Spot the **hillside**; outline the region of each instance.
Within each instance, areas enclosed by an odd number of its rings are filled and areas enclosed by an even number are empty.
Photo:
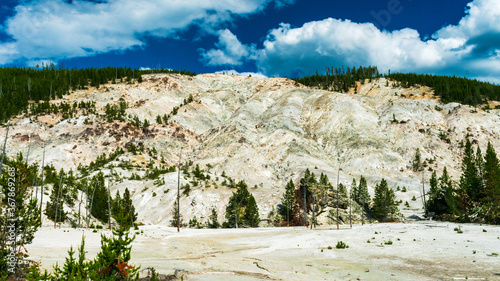
[[[177,186],[177,173],[165,173],[157,180],[144,178],[149,165],[160,166],[163,157],[165,166],[177,165],[181,152],[183,162],[187,160],[192,170],[196,164],[211,178],[201,181],[183,174],[181,184],[190,184],[190,189],[181,198],[181,212],[186,222],[195,215],[205,221],[212,206],[217,209],[221,221],[229,198],[234,189],[224,186],[222,173],[233,179],[246,181],[258,204],[261,219],[267,218],[269,213],[279,202],[287,181],[292,178],[297,184],[307,167],[317,175],[325,172],[334,186],[337,178],[337,152],[341,151],[340,182],[349,187],[354,176],[357,180],[362,175],[368,180],[369,190],[373,196],[373,187],[383,178],[387,179],[391,188],[406,186],[408,192],[396,192],[397,199],[409,202],[410,207],[399,206],[405,216],[422,215],[421,187],[421,173],[412,172],[411,163],[418,147],[429,166],[424,177],[430,178],[429,167],[441,174],[444,165],[456,182],[460,174],[462,148],[459,143],[467,136],[484,151],[489,140],[496,151],[500,151],[500,109],[485,111],[456,103],[440,104],[429,87],[394,88],[386,86],[386,80],[382,78],[358,86],[357,93],[344,94],[308,88],[285,78],[259,78],[209,74],[198,75],[193,77],[176,74],[143,75],[143,82],[130,84],[122,83],[101,85],[98,89],[79,90],[50,103],[77,103],[94,101],[97,115],[81,113],[62,121],[62,113],[19,117],[12,120],[7,145],[7,155],[13,157],[19,152],[30,152],[28,161],[41,163],[44,143],[46,148],[45,163],[58,169],[75,170],[81,165],[88,165],[102,154],[108,154],[119,148],[144,147],[144,154],[127,152],[101,168],[109,176],[111,193],[122,192],[127,188],[131,190],[133,202],[139,215],[138,221],[147,224],[169,225]],[[105,120],[105,105],[118,104],[121,98],[128,103],[126,114],[152,123],[146,128],[138,128],[127,121]],[[178,113],[171,116],[167,125],[155,123],[156,118],[174,111]],[[135,172],[141,179],[129,180]],[[0,136],[5,136],[5,128],[0,128]],[[185,102],[192,96],[193,102]],[[45,218],[44,224],[51,223]],[[412,201],[414,195],[418,200]]]

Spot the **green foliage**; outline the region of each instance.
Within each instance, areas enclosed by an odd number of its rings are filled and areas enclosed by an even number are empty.
[[[414,172],[420,171],[422,168],[421,158],[421,154],[419,148],[417,148],[415,154],[414,158],[412,162],[412,167]]]
[[[375,190],[375,196],[373,202],[373,213],[375,218],[380,221],[390,221],[394,220],[398,212],[397,203],[395,199],[395,195],[393,190],[389,188],[386,180],[382,179],[381,183],[376,185]]]
[[[254,197],[248,190],[247,184],[243,181],[240,181],[236,186],[237,190],[230,198],[226,208],[226,214],[225,216],[226,220],[223,225],[225,227],[231,227],[244,226],[257,227],[260,221],[257,204]]]
[[[218,228],[220,227],[220,223],[218,221],[218,215],[216,210],[214,209],[216,208],[212,208],[211,210],[211,214],[208,221],[206,223],[208,228]]]
[[[49,114],[53,114],[57,115],[60,114],[63,120],[79,116],[85,116],[91,114],[96,114],[96,105],[95,101],[90,101],[86,102],[74,103],[73,106],[71,104],[64,101],[59,103],[52,103],[47,100],[43,101],[30,103],[27,110],[29,114],[35,116]]]
[[[490,212],[486,212],[484,216],[485,221],[496,224],[500,224],[500,163],[496,153],[491,143],[489,141],[487,148],[484,158],[484,171],[482,172],[484,185],[485,185],[485,196],[482,203],[486,208],[489,208]]]
[[[296,195],[295,186],[292,180],[290,179],[285,188],[285,191],[281,199],[281,204],[278,205],[278,214],[285,220],[289,223],[292,219],[293,220],[296,215],[296,206],[297,200]]]
[[[128,107],[128,103],[122,98],[120,98],[118,104],[106,104],[105,109],[105,115],[108,122],[111,122],[115,120],[124,121],[126,116],[126,110]]]
[[[72,246],[68,252],[68,257],[64,259],[66,260],[62,268],[56,265],[54,268],[53,278],[57,280],[78,281],[83,281],[87,280],[87,267],[85,247],[85,240],[82,236],[82,242],[78,250],[78,261],[73,257],[74,253]]]
[[[177,198],[174,202],[174,206],[173,206],[171,214],[172,214],[172,218],[170,226],[175,227],[181,227],[183,223],[183,221],[182,214],[179,212],[178,207],[178,203]]]
[[[101,84],[109,83],[113,78],[121,80],[125,79],[131,82],[132,78],[136,77],[138,82],[142,82],[142,75],[153,71],[151,70],[134,70],[127,67],[121,68],[113,67],[101,68],[73,69],[57,68],[52,64],[34,68],[20,68],[16,67],[6,68],[0,68],[0,109],[0,123],[4,123],[12,117],[26,111],[31,101],[36,105],[30,111],[35,114],[48,113],[46,108],[50,108],[48,101],[59,98],[73,90],[84,89],[91,87],[99,88]],[[197,74],[187,71],[180,71],[165,69],[156,69],[155,72],[168,73],[177,73],[185,75],[193,76]],[[72,116],[70,111],[75,111],[74,107],[70,110],[65,106],[68,111],[66,113],[68,118]],[[40,108],[40,101],[48,102]],[[54,108],[50,111],[54,114]]]
[[[247,205],[244,212],[243,223],[251,227],[258,227],[260,220],[258,207],[254,197],[251,193]]]
[[[356,188],[351,187],[351,193],[352,199],[356,202],[361,206],[365,208],[365,210],[369,209],[371,199],[370,196],[368,192],[368,188],[366,180],[363,176],[361,176],[358,187]]]
[[[105,223],[108,223],[109,219],[108,202],[109,198],[109,194],[105,184],[104,173],[100,172],[91,179],[91,184],[92,188],[93,199],[91,211],[91,215],[96,218]]]
[[[193,218],[189,220],[188,225],[191,228],[203,228],[203,224],[197,220],[196,216],[193,217]]]
[[[98,156],[96,160],[91,162],[87,168],[86,170],[89,171],[95,171],[109,163],[116,160],[119,156],[125,153],[123,149],[119,147],[113,152],[108,155],[110,156],[108,156],[104,153]],[[81,165],[79,169],[83,168]]]
[[[310,169],[306,169],[303,178],[300,179],[299,184],[299,190],[298,194],[299,198],[299,204],[302,204],[301,209],[307,211],[305,212],[309,212],[312,208],[312,186],[318,183],[317,182],[315,175],[308,170]],[[305,202],[305,207],[304,205]]]
[[[160,176],[167,173],[171,173],[176,171],[176,167],[175,166],[165,167],[167,166],[163,166],[159,165],[161,166],[151,166],[149,170],[146,171],[145,177],[152,180],[159,179]]]
[[[350,247],[345,243],[342,241],[338,241],[336,245],[336,248],[339,249],[345,249]]]
[[[430,180],[430,189],[428,195],[428,199],[426,203],[426,208],[427,212],[432,213],[437,217],[440,217],[445,214],[457,214],[456,205],[455,192],[453,188],[452,181],[447,172],[446,167],[444,167],[442,176],[438,179],[435,171],[433,173]]]
[[[111,210],[113,218],[117,221],[118,225],[124,227],[132,227],[137,219],[137,214],[133,205],[129,190],[126,188],[123,195],[123,198],[120,197],[120,194],[117,190],[115,197],[112,201],[111,206]]]
[[[11,252],[13,246],[7,238],[9,231],[13,225],[16,232],[15,249],[22,249],[28,244],[32,243],[36,231],[41,224],[40,219],[40,209],[37,203],[37,199],[32,199],[30,195],[33,187],[31,185],[35,178],[40,178],[35,171],[39,168],[35,165],[27,165],[21,153],[14,159],[5,158],[2,172],[0,175],[0,183],[1,193],[5,195],[1,197],[0,206],[0,235],[0,250],[0,276],[8,271],[7,257]],[[19,264],[23,264],[24,254],[19,257]],[[21,273],[21,268],[16,268],[16,273]],[[14,221],[7,221],[11,219],[17,219]]]
[[[196,164],[196,165],[193,171],[193,176],[201,181],[203,181],[207,179],[210,179],[210,177],[209,175],[205,175],[203,170],[200,169],[199,164]]]
[[[67,194],[67,189],[63,188],[63,169],[60,173],[61,181],[55,184],[52,189],[49,202],[47,202],[45,210],[45,215],[51,220],[55,222],[64,222],[66,219],[66,212],[64,212],[64,196],[66,192]]]
[[[500,86],[494,85],[489,83],[472,80],[465,78],[429,75],[395,73],[387,75],[388,78],[395,81],[399,81],[402,87],[410,87],[416,85],[428,86],[434,89],[435,94],[441,97],[442,103],[457,102],[464,104],[475,105],[484,103],[487,100],[500,100]]]
[[[138,272],[139,268],[134,268],[128,264],[131,257],[131,244],[136,237],[129,237],[129,229],[121,227],[113,231],[113,237],[107,237],[101,234],[101,249],[94,260],[86,260],[85,241],[82,236],[82,243],[78,250],[78,259],[74,258],[74,252],[72,248],[68,251],[68,255],[62,268],[58,266],[54,266],[54,272],[50,275],[45,272],[45,276],[41,275],[37,268],[33,268],[28,276],[28,280],[54,280],[71,281],[100,280],[111,281],[136,280],[138,277]]]
[[[377,67],[360,67],[356,69],[356,67],[349,68],[348,66],[346,70],[342,65],[342,68],[327,67],[326,74],[324,75],[319,75],[316,71],[316,75],[293,79],[297,82],[307,86],[317,87],[321,89],[337,91],[338,92],[348,92],[350,88],[355,87],[357,81],[361,81],[363,84],[366,79],[370,79],[370,81],[375,78],[380,77]]]

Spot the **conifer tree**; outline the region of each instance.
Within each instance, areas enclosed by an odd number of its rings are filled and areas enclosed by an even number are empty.
[[[103,222],[108,224],[109,218],[109,213],[108,209],[109,207],[108,203],[109,197],[108,191],[105,185],[104,174],[100,171],[92,180],[92,185],[90,185],[95,187],[95,191],[91,191],[94,195],[92,204],[91,215]]]
[[[223,225],[226,227],[238,227],[242,225],[256,227],[260,221],[257,205],[253,196],[248,190],[247,184],[243,181],[241,181],[236,184],[237,191],[233,193],[229,200],[228,204],[226,208],[226,214],[225,216],[226,220]]]
[[[45,215],[51,220],[55,222],[64,222],[66,219],[66,212],[64,212],[64,194],[65,192],[61,181],[55,183],[52,189],[51,194],[49,198],[49,202],[47,202],[45,210]],[[61,175],[63,172],[61,169]]]
[[[429,182],[430,186],[429,197],[426,203],[426,208],[427,212],[434,213],[435,217],[446,213],[448,208],[445,195],[446,195],[446,187],[440,186],[439,181],[437,177],[436,171],[434,171]]]
[[[0,176],[0,189],[2,194],[6,196],[0,196],[0,277],[5,277],[9,275],[8,254],[15,252],[20,253],[26,245],[33,241],[35,232],[41,226],[39,205],[36,199],[29,198],[33,187],[31,185],[38,169],[36,165],[29,166],[23,158],[22,154],[18,154],[16,159],[5,158]],[[13,225],[16,232],[15,244],[11,244],[6,235]],[[18,265],[23,264],[24,254],[18,257]],[[20,272],[23,268],[17,267],[15,271]],[[10,179],[14,179],[13,183]],[[11,203],[15,203],[13,207]]]
[[[249,226],[252,227],[258,227],[258,226],[260,222],[260,218],[257,204],[253,195],[251,193],[248,200],[248,203],[245,209],[244,218],[244,224]]]
[[[207,227],[210,228],[219,228],[220,226],[220,224],[218,220],[218,215],[216,210],[215,207],[211,209],[211,214],[209,218],[209,221],[207,221]]]
[[[356,202],[366,210],[369,209],[371,199],[368,190],[368,188],[366,180],[363,176],[361,176],[358,188],[357,189],[357,193],[355,199]]]
[[[183,221],[182,214],[180,214],[177,206],[177,200],[174,200],[174,205],[171,212],[172,218],[170,226],[175,227],[181,227],[183,223]]]
[[[373,212],[376,219],[380,221],[388,221],[394,219],[394,215],[396,215],[398,210],[396,201],[395,200],[395,195],[393,190],[389,188],[386,180],[382,179],[381,183],[376,185],[375,190],[375,194],[373,206]]]
[[[135,280],[138,273],[139,268],[127,265],[131,258],[131,251],[132,247],[131,244],[135,238],[135,236],[129,238],[129,228],[121,227],[117,229],[113,230],[113,237],[106,237],[105,235],[101,235],[101,250],[97,255],[95,259],[91,262],[89,276],[90,280]]]
[[[296,197],[295,186],[292,180],[290,179],[285,188],[285,192],[282,196],[280,205],[278,205],[278,212],[283,219],[286,220],[288,225],[295,215],[294,212],[294,207],[296,203]]]
[[[421,155],[419,147],[418,149],[417,147],[414,158],[412,165],[413,171],[416,172],[421,170]]]
[[[485,190],[486,196],[484,200],[487,206],[490,211],[486,215],[486,219],[490,222],[496,224],[500,223],[500,163],[496,153],[491,143],[489,141],[487,148],[484,159],[485,159],[484,168],[484,178]]]
[[[462,201],[466,201],[464,205],[472,208],[481,196],[483,194],[483,190],[481,180],[479,176],[478,168],[476,164],[476,158],[473,149],[472,144],[468,138],[466,141],[463,160],[462,161],[462,175],[460,181],[460,188],[467,197],[466,199],[462,197]]]
[[[357,199],[358,190],[357,183],[355,178],[353,178],[353,182],[352,180],[349,196],[350,196],[350,200],[355,200],[356,197]]]

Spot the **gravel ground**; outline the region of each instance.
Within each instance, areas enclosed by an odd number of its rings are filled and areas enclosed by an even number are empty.
[[[500,256],[493,253],[500,253],[500,227],[496,226],[425,221],[408,223],[354,225],[352,229],[343,225],[339,231],[335,226],[323,226],[313,230],[301,227],[241,229],[181,229],[180,234],[173,228],[158,226],[142,226],[133,244],[132,264],[142,264],[142,269],[153,267],[162,274],[173,274],[175,269],[179,269],[185,280],[379,280],[482,280],[500,280]],[[109,231],[94,233],[88,230],[44,228],[37,232],[34,242],[27,247],[31,258],[42,263],[43,268],[49,269],[57,262],[62,265],[70,247],[77,248],[85,234],[87,257],[92,259],[100,248],[100,233],[109,235]],[[344,241],[350,248],[344,249],[335,249],[338,241]],[[453,231],[458,226],[464,233]],[[392,240],[391,246],[385,243]]]

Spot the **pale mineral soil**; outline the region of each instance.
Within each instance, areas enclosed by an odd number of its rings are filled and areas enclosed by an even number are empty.
[[[338,231],[335,226],[322,226],[312,230],[301,227],[238,229],[182,229],[178,234],[176,229],[162,226],[142,226],[133,244],[131,264],[142,265],[142,269],[153,267],[162,274],[172,274],[176,268],[184,270],[184,280],[409,280],[500,280],[500,256],[493,253],[500,253],[500,226],[422,221],[405,223],[353,225],[352,229],[343,224]],[[89,230],[57,229],[45,227],[37,232],[35,240],[27,248],[32,259],[41,262],[43,268],[50,269],[56,262],[62,264],[70,246],[79,247],[83,233],[85,234],[87,258],[93,258],[100,248],[100,233],[109,234],[109,230],[95,233]],[[349,249],[335,249],[338,240],[348,244]],[[453,230],[457,226],[463,230],[462,235]],[[390,240],[392,245],[384,244]]]

